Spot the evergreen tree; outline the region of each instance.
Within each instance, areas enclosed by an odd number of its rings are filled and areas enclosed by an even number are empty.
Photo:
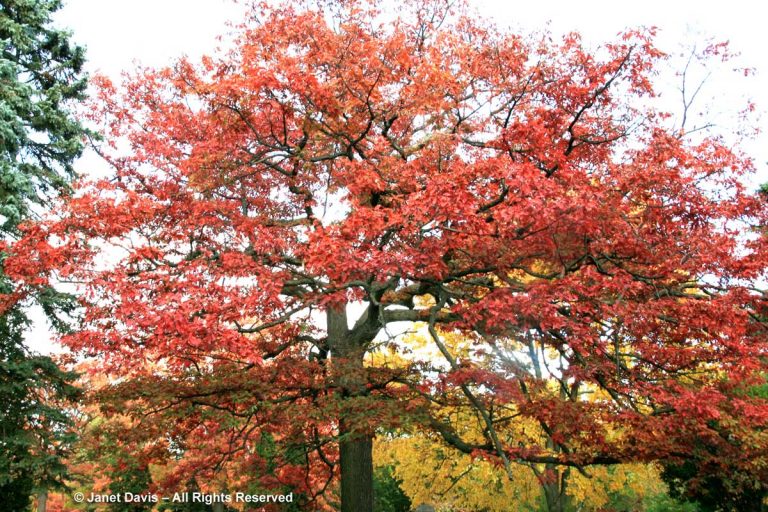
[[[51,26],[51,15],[62,6],[60,0],[0,0],[0,239],[11,244],[18,233],[20,223],[33,218],[48,206],[51,199],[69,191],[68,183],[74,174],[72,164],[82,151],[85,131],[71,112],[72,105],[84,97],[87,79],[83,72],[84,50],[70,41],[70,34]],[[24,310],[32,300],[40,305],[56,328],[65,328],[61,315],[73,311],[74,303],[71,297],[48,288],[40,288],[30,300],[4,307],[0,321],[0,495],[9,510],[25,509],[35,486],[48,487],[60,484],[64,469],[61,457],[72,436],[63,404],[76,397],[76,390],[71,384],[75,374],[63,371],[48,357],[33,354],[24,346],[24,333],[30,322]],[[0,293],[10,293],[11,286],[0,265]]]
[[[62,6],[60,0],[1,0],[0,5],[0,36],[2,43],[0,58],[0,137],[0,212],[5,218],[2,227],[3,231],[13,233],[20,222],[29,217],[32,204],[44,205],[53,194],[66,190],[68,179],[73,176],[72,162],[82,151],[84,130],[71,114],[70,105],[84,97],[86,78],[82,71],[84,60],[84,49],[70,43],[69,33],[50,27],[51,14]]]

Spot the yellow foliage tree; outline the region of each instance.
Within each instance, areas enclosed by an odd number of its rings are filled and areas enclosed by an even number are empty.
[[[374,462],[380,466],[391,466],[405,493],[414,504],[428,503],[443,511],[480,511],[489,512],[515,510],[526,511],[548,510],[564,499],[571,509],[585,512],[605,510],[613,497],[624,496],[624,509],[639,510],[646,498],[666,492],[666,486],[660,479],[659,470],[655,465],[643,464],[594,465],[580,470],[551,464],[523,463],[512,461],[511,470],[500,466],[497,458],[493,461],[460,452],[445,444],[438,434],[421,429],[378,436],[374,450]],[[406,336],[407,345],[414,351],[406,354],[391,345],[369,354],[368,366],[396,369],[407,368],[416,359],[427,360],[439,368],[440,355],[419,330]],[[515,420],[499,423],[497,432],[508,443],[557,449],[542,425],[533,418],[517,414],[513,406],[496,401],[495,406]],[[429,406],[433,415],[443,418],[450,418],[451,428],[469,442],[481,442],[484,436],[483,425],[472,408],[455,405],[440,406],[433,403]],[[458,360],[472,358],[472,341],[458,334],[443,332],[444,343]],[[589,389],[582,399],[592,400],[609,399],[602,389]],[[622,438],[621,430],[612,425],[609,437]],[[548,392],[559,393],[553,383]]]
[[[374,459],[378,465],[390,465],[404,492],[414,504],[429,503],[440,511],[504,512],[509,510],[532,511],[546,510],[546,505],[541,479],[546,477],[547,469],[540,465],[514,464],[514,481],[509,478],[504,470],[491,462],[458,453],[435,438],[422,434],[379,437],[374,448]],[[547,476],[560,479],[565,482],[567,498],[573,509],[584,512],[605,510],[612,496],[623,495],[631,510],[642,510],[642,503],[648,498],[666,492],[666,486],[661,480],[656,466],[640,464],[622,464],[613,466],[592,466],[583,472],[570,468]]]

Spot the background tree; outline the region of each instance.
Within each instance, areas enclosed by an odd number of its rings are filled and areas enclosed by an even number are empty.
[[[378,439],[375,449],[377,464],[392,465],[394,477],[400,481],[400,486],[413,504],[428,503],[440,510],[481,510],[489,512],[512,510],[529,511],[547,511],[551,508],[544,492],[544,487],[530,467],[521,464],[513,466],[514,480],[510,481],[504,471],[491,461],[474,459],[470,456],[459,454],[439,438],[418,434],[391,439]],[[630,464],[607,466],[592,466],[582,474],[575,470],[568,472],[566,489],[567,495],[565,510],[598,511],[646,510],[657,497],[665,495],[667,490],[660,477],[658,468],[651,465]]]
[[[32,216],[32,206],[46,206],[52,196],[68,189],[68,181],[74,176],[73,161],[82,152],[84,132],[82,127],[72,114],[71,107],[84,98],[86,78],[82,70],[84,62],[84,50],[70,42],[68,33],[51,26],[51,14],[61,7],[61,2],[56,0],[3,0],[0,18],[0,35],[2,39],[2,56],[0,60],[0,76],[2,80],[0,120],[2,189],[0,212],[4,217],[2,227],[5,234],[16,233],[18,224]]]
[[[694,142],[666,126],[667,116],[651,108],[653,69],[663,55],[652,45],[652,32],[631,30],[598,50],[588,51],[574,33],[560,41],[508,34],[450,4],[434,0],[391,15],[355,1],[255,6],[232,52],[194,64],[183,59],[167,69],[140,70],[118,88],[103,78],[93,117],[105,126],[111,145],[102,149],[115,167],[114,177],[83,185],[54,219],[28,228],[5,265],[24,295],[52,275],[83,284],[84,328],[63,339],[75,351],[103,358],[104,368],[122,379],[112,387],[134,417],[153,416],[166,443],[157,453],[183,446],[182,469],[190,464],[213,471],[227,460],[262,473],[274,455],[256,448],[271,437],[287,447],[275,485],[304,489],[311,498],[329,495],[338,474],[342,511],[370,511],[373,503],[372,441],[375,433],[407,424],[431,431],[468,456],[495,460],[511,479],[513,463],[576,468],[690,455],[697,432],[712,435],[711,420],[725,418],[754,429],[766,416],[765,399],[729,395],[729,382],[754,383],[766,368],[761,283],[765,269],[765,241],[747,237],[751,225],[765,225],[766,205],[742,185],[753,163],[715,136]],[[365,364],[366,354],[383,345],[403,354],[413,349],[397,337],[404,328],[423,329],[443,359],[415,361],[404,367]],[[441,414],[447,406],[464,408],[478,423],[479,436],[466,437]],[[502,437],[506,425],[531,421],[546,433],[547,443]],[[452,349],[452,336],[471,344],[465,355]]]
[[[382,465],[374,469],[374,510],[382,512],[409,512],[412,508],[412,503],[408,496],[404,493],[400,486],[401,482],[393,475],[393,466],[389,465]]]
[[[17,238],[19,223],[36,218],[55,195],[69,191],[67,182],[73,175],[72,162],[82,151],[84,130],[71,112],[73,104],[83,99],[86,83],[83,71],[83,49],[69,43],[69,34],[51,26],[51,14],[61,7],[61,2],[54,0],[2,0],[0,12],[0,236],[7,244]],[[61,408],[74,397],[73,374],[60,370],[50,358],[31,354],[24,344],[24,333],[30,325],[25,308],[33,301],[40,305],[56,327],[64,327],[59,314],[72,311],[73,303],[66,295],[40,285],[22,301],[5,304],[0,323],[0,493],[13,510],[22,510],[28,501],[33,484],[44,488],[61,481],[63,470],[60,457],[66,444],[71,441],[67,418]],[[4,270],[0,267],[0,291],[12,295],[12,286]]]
[[[563,467],[552,463],[537,464],[514,461],[508,474],[495,457],[485,458],[459,453],[436,432],[405,428],[378,437],[374,453],[377,464],[391,466],[403,489],[413,503],[431,503],[439,509],[501,511],[510,509],[521,510],[645,510],[658,495],[666,495],[666,486],[661,480],[658,467],[653,464],[627,464],[591,466],[587,469]],[[481,442],[485,436],[483,421],[477,421],[477,411],[458,396],[446,394],[432,397],[435,406],[431,416],[443,418],[443,427],[471,442]],[[517,414],[515,422],[496,421],[496,432],[505,443],[552,449],[554,444],[549,434],[559,427]],[[439,351],[429,347],[429,339],[414,334],[403,339],[422,360],[440,361]],[[473,343],[458,336],[444,335],[446,349],[463,359],[471,355]],[[388,351],[377,351],[371,354],[371,366],[404,366],[407,360],[399,354]],[[503,418],[499,412],[516,408],[494,396],[492,412]],[[582,399],[592,401],[610,398],[601,395],[601,390],[594,389],[592,393],[583,395]],[[487,356],[474,355],[474,360],[481,364]],[[559,388],[550,383],[556,393]]]

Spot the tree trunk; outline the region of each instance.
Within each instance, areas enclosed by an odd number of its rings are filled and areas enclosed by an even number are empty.
[[[38,491],[37,502],[37,512],[46,512],[47,507],[47,503],[48,493],[46,489]]]
[[[212,504],[212,512],[224,512],[224,503],[222,502],[217,501]]]
[[[547,512],[564,512],[562,500],[560,498],[559,490],[555,488],[560,486],[556,484],[545,484],[544,488],[544,492],[546,501],[547,508]]]
[[[356,436],[351,439],[343,440],[340,444],[341,490],[341,512],[373,512],[373,475],[372,452],[372,436]]]
[[[349,428],[346,417],[339,417],[340,449],[341,507],[341,512],[373,512],[373,489],[372,434],[366,431],[360,432]],[[336,359],[340,373],[339,380],[343,400],[360,395],[365,392],[364,348],[358,345],[349,331],[345,305],[335,307],[328,307],[327,314],[328,341],[332,356]]]
[[[568,497],[566,492],[567,488],[568,479],[570,475],[570,468],[562,469],[552,465],[547,465],[547,472],[549,475],[547,480],[539,480],[543,489],[547,507],[547,512],[565,512],[568,502]]]

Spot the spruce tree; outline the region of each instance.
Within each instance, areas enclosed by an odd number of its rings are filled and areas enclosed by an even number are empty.
[[[82,153],[85,130],[72,114],[73,105],[84,98],[87,78],[83,71],[84,49],[71,42],[69,33],[53,26],[51,17],[61,6],[60,0],[0,0],[0,239],[12,244],[24,221],[33,219],[46,209],[53,198],[69,193],[69,183],[74,175],[73,162]],[[71,297],[48,288],[41,288],[30,298],[3,309],[0,318],[0,495],[9,510],[25,510],[35,487],[46,488],[60,484],[63,476],[62,454],[73,437],[64,405],[76,397],[77,391],[72,385],[74,374],[60,370],[50,357],[34,354],[25,346],[24,336],[30,324],[26,309],[32,302],[40,305],[55,327],[65,328],[64,315],[73,310],[74,302]],[[0,253],[0,293],[8,293],[13,289],[1,266],[5,255]]]

